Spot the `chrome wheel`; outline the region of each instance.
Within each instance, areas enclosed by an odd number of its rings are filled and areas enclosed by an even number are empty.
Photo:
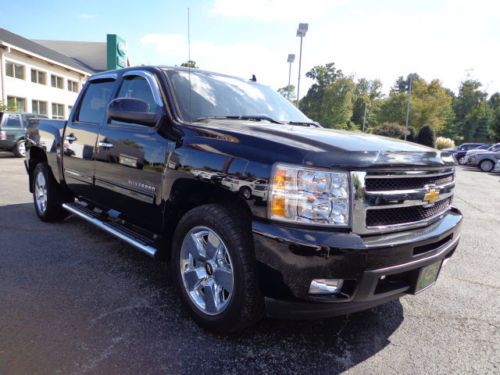
[[[233,294],[234,284],[234,279],[232,263],[227,247],[215,231],[207,227],[201,226],[197,226],[188,231],[183,240],[180,252],[180,270],[185,291],[194,305],[202,312],[208,315],[216,315],[222,313],[227,307]]]
[[[19,141],[19,142],[17,146],[17,150],[19,155],[23,157],[26,156],[26,148],[25,141]]]
[[[44,214],[47,208],[47,196],[48,198],[47,191],[46,180],[44,174],[41,172],[39,172],[36,177],[35,182],[35,200],[37,207],[38,211],[42,214]]]

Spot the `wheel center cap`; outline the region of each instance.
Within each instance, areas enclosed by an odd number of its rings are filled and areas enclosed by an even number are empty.
[[[213,266],[209,263],[207,262],[205,265],[205,267],[207,274],[211,276],[213,273]]]

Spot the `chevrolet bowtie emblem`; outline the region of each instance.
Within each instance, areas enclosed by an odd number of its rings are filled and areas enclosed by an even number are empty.
[[[430,189],[424,196],[423,200],[424,202],[433,203],[437,201],[439,199],[440,193],[439,191],[433,188],[434,189]]]

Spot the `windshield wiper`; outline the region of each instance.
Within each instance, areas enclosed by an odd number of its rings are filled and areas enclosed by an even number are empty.
[[[303,121],[305,122],[299,121],[286,121],[286,124],[291,125],[303,126],[312,127],[317,127],[317,128],[321,127],[318,123],[310,121]]]
[[[283,124],[283,123],[265,115],[243,115],[241,116],[210,116],[202,117],[198,118],[195,120],[196,122],[209,119],[223,119],[240,120],[261,121],[267,121],[276,124]]]

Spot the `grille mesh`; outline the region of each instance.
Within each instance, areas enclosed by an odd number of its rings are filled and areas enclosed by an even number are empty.
[[[451,204],[451,197],[438,202],[429,207],[423,206],[404,207],[388,209],[373,209],[367,210],[366,217],[366,224],[368,227],[375,226],[391,225],[409,223],[415,222],[427,219],[437,215],[440,213],[445,211]]]
[[[426,185],[431,184],[442,185],[453,181],[453,172],[444,175],[429,177],[396,178],[367,178],[365,183],[367,191],[380,191],[403,190],[416,189],[424,187]]]

